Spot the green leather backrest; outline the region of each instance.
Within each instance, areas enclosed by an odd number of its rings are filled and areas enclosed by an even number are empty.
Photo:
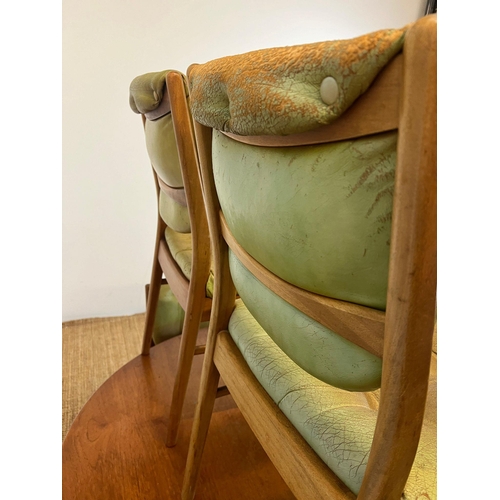
[[[159,179],[172,188],[183,188],[182,174],[173,124],[169,106],[168,98],[165,94],[166,90],[166,80],[169,70],[159,72],[149,73],[137,77],[131,82],[129,100],[131,108],[134,112],[145,116],[145,124],[144,128],[147,151],[152,165]],[[182,233],[187,233],[191,231],[188,209],[171,198],[162,191],[159,200],[159,214],[168,226]]]
[[[177,188],[183,187],[183,181],[171,113],[154,120],[145,119],[145,133],[147,150],[153,167],[159,178],[170,187]],[[178,203],[162,191],[160,194],[159,207],[160,214],[162,218],[168,226],[179,232],[186,233],[191,232],[188,208]]]
[[[146,144],[148,153],[153,167],[160,178],[169,186],[174,188],[183,187],[183,183],[176,142],[173,127],[171,114],[170,113],[153,121],[147,119],[145,125]]]
[[[380,309],[385,309],[386,299],[397,133],[393,132],[356,140],[315,146],[276,148],[250,146],[235,141],[214,130],[213,147],[213,170],[219,200],[228,225],[239,244],[262,265],[287,282],[316,293]]]
[[[270,271],[289,283],[319,294],[384,310],[386,302],[397,132],[392,132],[355,140],[321,145],[277,148],[251,146],[236,141],[215,130],[213,140],[213,173],[220,205],[229,227],[236,240],[249,254]],[[280,348],[301,367],[319,379],[346,390],[363,391],[376,389],[380,384],[382,363],[380,359],[319,324],[277,296],[261,283],[231,254],[230,261],[231,273],[237,290],[247,308]]]

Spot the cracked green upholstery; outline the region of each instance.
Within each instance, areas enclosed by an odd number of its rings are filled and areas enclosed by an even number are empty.
[[[342,389],[353,391],[365,391],[380,388],[382,363],[380,359],[313,320],[272,292],[249,272],[230,251],[230,269],[234,283],[239,295],[255,319],[280,348],[299,366],[317,378]]]
[[[379,392],[351,392],[336,388],[319,380],[303,370],[282,352],[245,306],[243,300],[238,300],[229,323],[229,332],[256,377],[269,395],[298,431],[321,458],[354,493],[358,493],[364,474],[376,423]],[[404,491],[406,500],[436,499],[436,383],[434,358],[423,429],[415,461]]]

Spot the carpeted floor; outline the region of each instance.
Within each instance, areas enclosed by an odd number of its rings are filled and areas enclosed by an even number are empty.
[[[62,380],[62,434],[63,440],[78,413],[90,397],[109,376],[133,358],[140,354],[144,324],[144,313],[130,316],[79,320],[63,323],[62,328],[63,353]]]
[[[62,438],[64,439],[75,417],[90,397],[101,385],[104,381],[125,364],[139,354],[141,350],[145,313],[130,316],[88,319],[67,322],[62,325],[63,344],[62,417]],[[433,351],[437,353],[437,332],[435,328]]]

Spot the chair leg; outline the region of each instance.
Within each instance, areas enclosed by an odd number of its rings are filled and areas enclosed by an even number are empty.
[[[183,483],[182,496],[182,500],[193,500],[197,481],[199,475],[203,451],[208,431],[217,391],[220,375],[213,361],[213,352],[205,355],[204,363],[197,407],[192,430],[190,444],[186,466]]]
[[[179,425],[184,401],[191,370],[203,308],[205,297],[205,282],[202,280],[196,280],[196,284],[192,281],[189,296],[182,332],[181,343],[179,350],[178,364],[171,403],[170,413],[167,431],[167,438],[166,443],[167,447],[172,447],[176,445]]]
[[[146,313],[145,325],[141,355],[149,355],[149,353],[152,341],[152,337],[158,302],[162,279],[162,271],[156,252],[152,270],[151,281],[148,294]]]

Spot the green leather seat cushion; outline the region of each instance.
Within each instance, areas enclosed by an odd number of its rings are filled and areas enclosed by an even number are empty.
[[[263,266],[286,281],[315,293],[384,310],[386,302],[397,135],[395,131],[361,139],[321,145],[283,148],[257,147],[240,143],[214,130],[213,141],[213,170],[218,197],[229,228],[240,245]]]
[[[285,301],[266,287],[245,268],[232,252],[230,252],[230,270],[237,291],[254,317],[276,343],[295,363],[314,376],[323,381],[346,390],[366,391],[380,388],[382,360],[315,321]]]
[[[331,386],[310,375],[289,359],[264,330],[245,306],[242,300],[238,300],[229,323],[229,332],[250,368],[262,386],[298,431],[326,464],[354,493],[358,493],[366,467],[377,418],[378,392],[349,392]],[[404,492],[404,499],[436,499],[436,385],[434,375],[430,386],[423,430],[416,458]]]

